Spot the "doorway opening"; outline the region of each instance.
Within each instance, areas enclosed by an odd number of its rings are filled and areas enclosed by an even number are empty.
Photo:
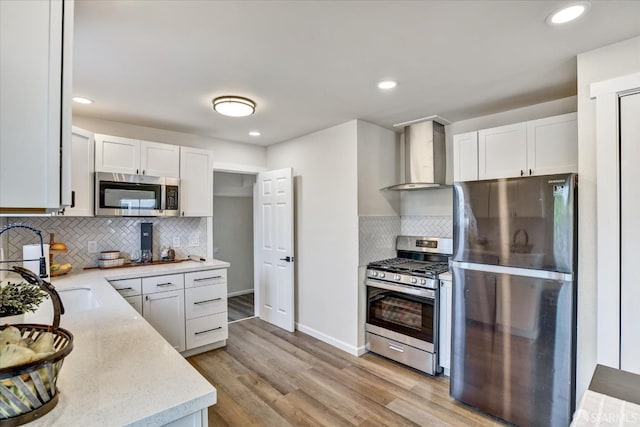
[[[231,266],[228,272],[227,284],[228,288],[228,321],[233,322],[255,316],[254,279],[254,184],[256,180],[256,175],[248,174],[214,171],[213,235],[213,253],[215,258],[229,262]]]

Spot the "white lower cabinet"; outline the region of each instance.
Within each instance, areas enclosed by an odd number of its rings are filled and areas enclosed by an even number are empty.
[[[452,282],[449,280],[440,280],[440,305],[439,328],[439,362],[444,371],[444,375],[450,376],[451,344],[452,316]]]
[[[218,269],[189,273],[185,273],[185,305],[187,345],[187,349],[195,348],[227,339],[228,335],[227,296],[226,269]]]
[[[226,340],[228,336],[227,297],[227,269],[213,269],[194,272],[117,280],[110,281],[111,285],[180,353]]]
[[[185,350],[185,338],[184,297],[184,291],[180,290],[175,290],[143,295],[143,316],[176,350],[180,352]]]
[[[134,296],[124,297],[124,298],[141,316],[143,313],[143,304],[142,295],[136,295]]]

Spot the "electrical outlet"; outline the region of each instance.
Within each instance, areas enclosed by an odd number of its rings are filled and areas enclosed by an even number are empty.
[[[173,237],[173,242],[172,246],[173,248],[177,248],[181,247],[181,240],[179,236],[175,236],[177,237]]]
[[[92,254],[98,252],[97,247],[97,242],[95,241],[88,241],[88,253]]]
[[[199,236],[197,233],[193,233],[190,235],[189,244],[191,246],[199,246]]]

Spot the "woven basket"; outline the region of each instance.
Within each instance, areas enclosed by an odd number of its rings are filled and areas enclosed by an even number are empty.
[[[53,286],[22,267],[13,267],[13,271],[17,272],[29,283],[36,284],[50,295],[54,310],[53,325],[31,324],[20,324],[12,325],[20,330],[23,338],[37,339],[39,335],[47,331],[54,335],[54,346],[55,352],[44,358],[36,361],[21,365],[0,369],[0,427],[21,425],[39,418],[53,409],[58,401],[57,379],[64,359],[73,349],[73,335],[68,331],[59,327],[60,316],[64,311],[59,295]]]

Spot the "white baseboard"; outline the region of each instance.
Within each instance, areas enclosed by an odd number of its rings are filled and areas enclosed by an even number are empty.
[[[365,345],[364,345],[357,348],[357,356],[361,356],[366,353],[368,352]]]
[[[360,348],[350,345],[342,341],[336,339],[314,329],[296,322],[296,329],[317,339],[355,356],[361,355]]]
[[[252,288],[250,289],[239,291],[228,293],[228,297],[232,297],[246,294],[253,293],[254,293],[254,289]]]

